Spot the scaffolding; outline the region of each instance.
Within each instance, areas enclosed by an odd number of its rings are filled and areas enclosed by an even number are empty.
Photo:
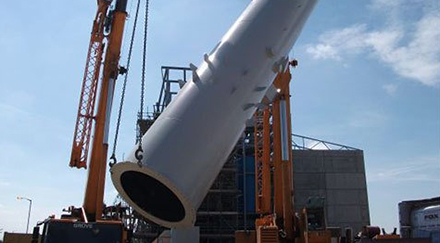
[[[255,212],[254,200],[255,194],[254,186],[249,185],[254,182],[255,173],[253,166],[248,166],[255,163],[253,158],[254,154],[254,149],[251,142],[253,139],[253,127],[247,128],[237,143],[221,171],[217,177],[197,212],[197,220],[195,225],[200,227],[200,243],[231,243],[235,242],[234,236],[236,231],[241,230],[249,230],[255,227],[254,223],[257,216]]]

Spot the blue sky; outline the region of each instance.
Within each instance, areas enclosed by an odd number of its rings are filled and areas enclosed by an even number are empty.
[[[320,0],[290,56],[299,59],[299,67],[294,71],[292,85],[292,120],[294,133],[336,142],[364,149],[371,223],[389,229],[398,226],[397,205],[399,201],[440,196],[440,44],[440,5],[439,1],[407,0],[367,0],[363,1],[341,0],[336,1]],[[23,232],[26,227],[27,202],[15,200],[18,195],[34,199],[31,226],[51,214],[59,215],[62,208],[72,205],[81,206],[87,171],[70,169],[68,165],[80,87],[91,26],[96,1],[58,1],[54,0],[34,1],[17,0],[4,3],[0,23],[0,135],[0,230],[11,232]],[[161,80],[160,65],[186,66],[191,62],[196,64],[201,62],[203,53],[210,51],[249,2],[242,0],[209,1],[195,0],[169,0],[165,1],[151,1],[146,101],[150,108],[157,99]],[[138,109],[141,50],[140,45],[141,33],[138,33],[138,42],[130,75],[127,99],[118,147],[119,158],[133,146],[135,132],[135,116]],[[111,203],[117,193],[108,179],[106,193],[106,202]],[[133,3],[128,8],[134,13]],[[127,43],[122,54],[127,54]],[[132,17],[127,24],[132,25]]]

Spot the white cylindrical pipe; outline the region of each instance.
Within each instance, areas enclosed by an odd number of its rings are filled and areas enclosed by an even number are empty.
[[[177,96],[159,117],[144,136],[142,140],[143,153],[142,166],[138,166],[134,155],[136,148],[128,155],[128,162],[118,163],[111,168],[112,180],[120,195],[138,212],[153,222],[166,227],[182,227],[194,224],[197,210],[245,127],[245,123],[255,112],[257,104],[262,100],[276,73],[286,64],[287,56],[317,0],[253,0],[243,13],[210,54],[205,55],[204,61],[193,75],[193,81],[186,84]]]

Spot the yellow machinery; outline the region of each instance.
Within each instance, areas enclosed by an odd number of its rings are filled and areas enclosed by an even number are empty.
[[[255,137],[256,183],[256,212],[262,216],[255,222],[257,242],[279,242],[278,239],[294,242],[294,213],[292,197],[293,193],[291,140],[290,99],[289,85],[291,80],[290,65],[296,64],[296,62],[291,62],[285,71],[279,72],[273,83],[278,94],[266,107],[256,112],[255,117],[256,122],[254,135]],[[271,181],[271,170],[273,170],[273,178]],[[271,202],[273,187],[273,206]]]
[[[273,83],[277,93],[273,99],[264,101],[265,105],[255,113],[255,129],[254,133],[255,141],[255,159],[256,211],[261,216],[255,220],[255,239],[248,238],[250,242],[266,243],[279,242],[320,243],[329,243],[331,239],[331,233],[326,229],[324,209],[324,204],[303,209],[298,220],[295,216],[293,198],[294,193],[293,182],[291,128],[290,101],[290,93],[289,86],[291,79],[290,66],[296,67],[298,61],[292,60],[284,70],[279,72]],[[312,223],[319,222],[321,227],[311,227]],[[311,222],[314,218],[317,222]]]

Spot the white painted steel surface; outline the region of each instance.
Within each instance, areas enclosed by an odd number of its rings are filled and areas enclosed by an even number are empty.
[[[182,227],[194,224],[197,210],[245,127],[245,123],[253,114],[258,103],[260,103],[276,74],[286,64],[287,56],[317,0],[253,0],[235,23],[209,55],[205,55],[204,60],[193,76],[193,81],[186,84],[145,135],[142,141],[144,153],[141,167],[137,166],[133,150],[128,157],[129,162],[119,163],[112,167],[112,180],[120,195],[141,214],[156,223],[166,227]],[[164,198],[159,184],[148,184],[146,178],[154,178],[158,183],[167,187],[179,200],[180,204],[170,199],[172,195]],[[154,204],[154,209],[148,208],[146,204]],[[178,209],[183,206],[183,217]]]

